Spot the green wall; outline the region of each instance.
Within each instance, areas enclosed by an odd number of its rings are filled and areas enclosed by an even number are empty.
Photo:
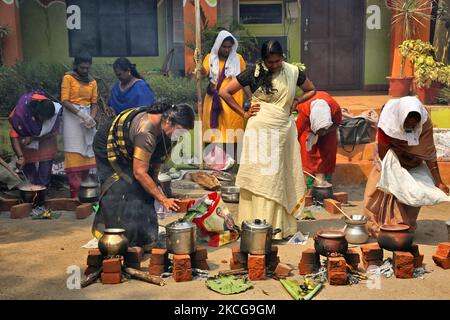
[[[24,61],[37,62],[58,62],[70,65],[73,59],[69,57],[69,48],[68,31],[66,27],[66,9],[64,5],[57,3],[52,5],[46,9],[37,4],[35,1],[23,1],[20,10],[24,57]],[[160,1],[158,8],[158,31],[159,53],[159,57],[132,57],[132,62],[137,64],[138,69],[142,71],[147,71],[153,68],[161,68],[166,56],[166,44],[165,1]],[[94,58],[94,63],[103,63],[112,64],[115,58]]]
[[[385,7],[384,0],[366,0],[366,8],[370,5],[378,5],[381,9],[381,29],[369,30],[366,25],[368,15],[366,13],[366,17],[364,25],[365,29],[365,55],[364,59],[365,63],[364,70],[364,85],[372,85],[387,84],[386,76],[389,74],[390,56],[390,11]]]

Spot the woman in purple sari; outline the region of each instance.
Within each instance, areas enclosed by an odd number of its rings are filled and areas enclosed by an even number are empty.
[[[136,65],[132,64],[128,59],[123,57],[116,60],[113,65],[114,72],[118,80],[112,89],[110,94],[108,103],[110,107],[110,112],[116,115],[129,108],[147,106],[152,105],[155,101],[154,93],[149,85],[137,71],[136,69]]]
[[[52,102],[51,100],[44,96],[43,92],[37,91],[25,94],[21,96],[16,106],[9,116],[9,121],[12,127],[10,131],[10,137],[13,150],[18,158],[16,166],[23,171],[30,183],[38,185],[48,186],[50,182],[51,171],[54,157],[57,151],[57,142],[56,138],[59,131],[60,116],[62,107],[59,103]]]

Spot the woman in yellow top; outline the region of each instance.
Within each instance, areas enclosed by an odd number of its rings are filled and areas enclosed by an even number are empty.
[[[240,115],[240,111],[235,109],[227,104],[224,100],[220,98],[218,93],[220,88],[224,87],[234,78],[246,68],[246,64],[242,56],[237,53],[238,42],[234,36],[227,31],[223,30],[218,34],[211,52],[205,58],[203,62],[202,74],[208,77],[210,81],[204,101],[203,125],[204,139],[205,143],[236,143],[241,141],[243,134],[244,124],[244,120]],[[244,103],[244,90],[239,90],[233,96],[239,106],[243,107]],[[207,131],[210,129],[217,129],[214,131]]]
[[[65,109],[63,113],[63,133],[65,157],[65,169],[68,179],[72,198],[77,198],[82,180],[86,178],[89,173],[89,170],[96,167],[95,158],[92,146],[94,137],[96,131],[95,127],[96,123],[94,119],[97,112],[97,98],[98,94],[96,80],[88,73],[92,63],[92,58],[89,54],[85,53],[79,55],[75,58],[73,71],[67,72],[63,78],[61,92],[61,98],[62,104]]]

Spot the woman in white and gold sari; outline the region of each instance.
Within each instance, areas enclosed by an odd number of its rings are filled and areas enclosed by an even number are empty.
[[[241,190],[239,206],[239,222],[249,219],[263,219],[272,224],[273,228],[279,228],[283,231],[274,237],[279,239],[291,236],[297,232],[296,218],[302,213],[304,205],[305,185],[300,155],[300,146],[297,139],[296,126],[291,113],[297,85],[303,90],[304,94],[302,98],[297,100],[296,104],[310,99],[315,93],[314,85],[298,67],[285,62],[282,47],[278,41],[268,41],[262,45],[261,56],[262,60],[254,67],[248,68],[234,79],[220,91],[220,95],[233,110],[248,120],[244,136],[240,166],[236,182]],[[253,94],[249,111],[244,111],[234,99],[233,94],[245,86],[249,86]]]

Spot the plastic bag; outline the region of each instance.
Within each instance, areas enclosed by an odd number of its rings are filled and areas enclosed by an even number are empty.
[[[208,167],[212,169],[222,171],[226,170],[230,168],[235,164],[235,160],[221,148],[216,145],[216,146],[212,147],[212,150],[207,153],[204,158],[204,160]]]
[[[235,223],[228,208],[218,193],[214,192],[209,194],[205,197],[200,199],[188,208],[188,212],[185,217],[186,220],[191,220],[199,228],[199,237],[205,241],[207,241],[209,246],[218,247],[237,240],[239,236]]]

